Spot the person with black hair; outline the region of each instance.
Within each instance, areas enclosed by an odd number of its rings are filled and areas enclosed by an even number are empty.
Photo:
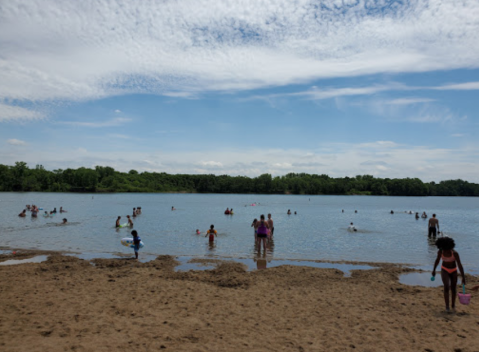
[[[432,237],[431,236],[435,238],[437,233],[438,231],[439,233],[439,222],[437,218],[436,219],[436,214],[433,214],[432,218],[429,219],[428,226],[428,237]],[[436,230],[437,227],[437,232]]]
[[[435,243],[439,250],[434,265],[432,276],[435,277],[436,273],[436,268],[442,258],[441,272],[441,276],[444,286],[444,296],[447,313],[451,312],[449,302],[449,290],[451,290],[451,304],[452,312],[455,312],[456,289],[457,285],[457,269],[459,268],[462,278],[462,284],[465,285],[466,283],[464,271],[458,252],[454,250],[455,244],[454,240],[449,237],[440,237]]]
[[[265,217],[263,213],[260,217],[260,221],[257,221],[255,225],[255,229],[257,230],[257,239],[258,251],[261,251],[261,242],[263,242],[263,246],[265,253],[266,251],[266,246],[267,238],[269,231],[269,226],[268,222],[265,221]]]
[[[133,237],[134,250],[135,254],[135,259],[139,260],[138,259],[138,252],[140,248],[140,245],[141,239],[138,234],[136,230],[133,230],[131,233],[131,234]]]
[[[217,238],[217,232],[214,228],[214,226],[212,223],[209,230],[207,230],[205,237],[209,236],[209,241],[210,243],[214,243],[215,235]]]

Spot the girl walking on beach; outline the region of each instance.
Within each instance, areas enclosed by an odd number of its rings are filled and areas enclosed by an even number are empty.
[[[265,221],[265,217],[263,213],[260,217],[260,221],[257,221],[255,225],[257,230],[257,242],[259,252],[261,249],[261,242],[263,243],[263,247],[265,252],[266,252],[266,245],[268,233],[269,226],[267,222]]]
[[[462,284],[465,285],[466,283],[463,266],[462,266],[458,252],[454,250],[455,244],[454,240],[449,237],[441,237],[436,241],[436,245],[439,249],[432,273],[433,278],[436,274],[436,268],[442,258],[441,272],[441,276],[444,286],[444,296],[447,313],[451,312],[450,307],[452,308],[452,312],[455,312],[456,289],[457,285],[457,269],[459,268],[462,278]],[[451,292],[451,307],[449,304],[449,289]]]

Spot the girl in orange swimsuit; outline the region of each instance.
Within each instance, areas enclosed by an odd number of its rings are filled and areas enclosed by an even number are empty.
[[[455,244],[454,240],[449,237],[441,237],[435,243],[439,250],[434,266],[432,274],[434,277],[436,274],[436,268],[442,258],[441,272],[441,276],[444,286],[444,296],[446,308],[446,312],[450,312],[449,297],[449,290],[451,290],[451,306],[453,313],[455,310],[456,290],[457,284],[457,269],[459,268],[462,278],[462,284],[466,285],[466,282],[463,267],[460,260],[459,254],[454,250]]]

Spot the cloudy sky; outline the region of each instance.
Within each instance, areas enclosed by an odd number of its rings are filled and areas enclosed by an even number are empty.
[[[281,175],[291,172],[328,174],[335,177],[368,174],[380,177],[418,177],[426,181],[462,178],[479,183],[479,0],[341,0],[319,1],[264,0],[96,1],[9,0],[0,2],[0,163],[11,165],[16,161],[25,161],[32,167],[41,163],[48,169],[102,165],[125,171],[132,169],[173,173],[207,173],[256,176],[263,173]]]

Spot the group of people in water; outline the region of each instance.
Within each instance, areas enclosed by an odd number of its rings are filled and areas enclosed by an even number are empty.
[[[133,212],[131,218],[130,215],[126,215],[127,219],[127,223],[123,224],[123,226],[120,222],[121,220],[121,216],[118,216],[116,221],[115,226],[116,228],[125,227],[133,227],[134,225],[132,218],[134,218],[141,214],[142,212],[141,207],[135,207],[137,208],[133,208]]]
[[[227,208],[224,213],[226,215],[234,215],[233,208],[229,209],[230,208]]]
[[[22,217],[26,217],[27,215],[27,210],[31,212],[31,217],[33,218],[37,218],[40,210],[44,210],[41,208],[39,208],[35,205],[26,205],[25,209],[17,216]],[[48,211],[44,211],[43,217],[47,218],[48,217],[53,217],[56,213],[57,215],[57,211],[56,206],[53,210],[48,213]],[[61,207],[60,207],[59,213],[65,213],[68,212]],[[62,224],[66,224],[68,219],[64,218],[62,220]]]
[[[404,213],[410,214],[412,214],[410,215],[415,214],[415,217],[417,219],[421,218],[426,219],[428,218],[428,216],[425,211],[423,213],[420,217],[419,212],[415,212],[415,213],[413,211],[409,210],[410,211],[404,211]],[[394,211],[392,210],[391,209],[390,214],[394,214]]]
[[[466,284],[464,269],[461,262],[459,253],[454,250],[455,246],[455,241],[451,238],[446,236],[436,239],[435,244],[438,249],[437,257],[434,264],[432,274],[432,280],[436,275],[436,268],[442,259],[441,270],[441,276],[444,286],[444,300],[447,313],[455,312],[455,307],[457,291],[458,269],[461,275],[463,285]],[[274,231],[274,222],[270,213],[266,219],[263,213],[259,219],[254,219],[251,225],[254,229],[255,244],[260,254],[262,246],[266,254],[267,244],[273,241]],[[439,231],[439,222],[434,213],[428,223],[428,237],[436,238]],[[204,236],[209,238],[210,247],[213,243],[219,234],[212,223]],[[138,253],[141,240],[136,230],[131,231],[133,237],[135,256],[138,260]],[[141,206],[133,210],[133,218],[141,213]],[[349,229],[353,231],[358,231],[351,221]],[[231,215],[233,209],[226,208],[225,214]],[[128,214],[128,224],[133,227],[133,222]],[[116,223],[116,227],[121,226],[120,221],[121,217],[119,216]],[[479,285],[472,287],[473,290],[479,290]],[[195,234],[201,234],[198,228]],[[427,218],[425,211],[422,216]],[[287,214],[291,213],[289,209]],[[395,212],[391,211],[392,215]]]
[[[274,230],[274,222],[270,213],[268,214],[268,218],[266,221],[264,214],[260,214],[260,220],[254,219],[251,225],[254,229],[255,242],[260,252],[262,243],[265,253],[266,249],[267,243],[273,240]]]

